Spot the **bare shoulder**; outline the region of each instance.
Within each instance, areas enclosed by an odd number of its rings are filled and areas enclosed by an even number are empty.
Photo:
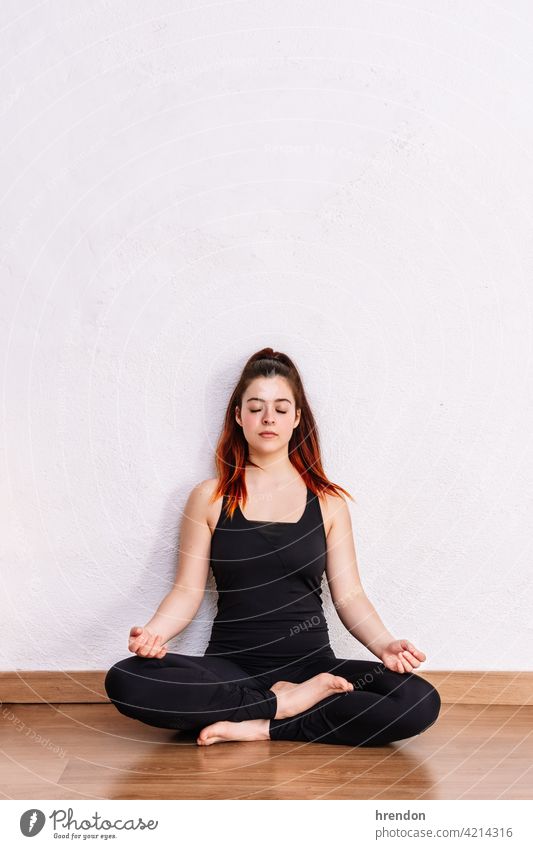
[[[338,494],[326,493],[319,494],[319,499],[322,512],[326,536],[327,537],[334,525],[346,521],[351,522],[350,514],[346,498],[342,493]]]
[[[212,533],[219,519],[222,506],[222,496],[218,497],[215,501],[212,500],[218,485],[218,478],[209,478],[201,481],[192,488],[188,500],[187,505],[194,514],[197,521],[202,520],[208,524]]]

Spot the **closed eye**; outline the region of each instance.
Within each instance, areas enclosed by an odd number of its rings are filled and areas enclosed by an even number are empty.
[[[257,412],[261,411],[261,408],[257,409],[250,409],[251,412]],[[288,411],[283,411],[277,410],[276,412],[283,414],[286,414],[287,412]]]

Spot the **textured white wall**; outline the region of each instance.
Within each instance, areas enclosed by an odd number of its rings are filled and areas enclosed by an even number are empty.
[[[192,2],[16,2],[2,6],[2,199],[0,214],[2,389],[1,496],[8,529],[2,533],[2,639],[0,661],[2,669],[105,668],[127,653],[127,632],[151,616],[174,575],[181,511],[192,485],[214,473],[213,452],[229,392],[247,356],[265,344],[287,351],[300,365],[320,428],[326,472],[358,499],[351,507],[361,575],[367,591],[389,629],[425,650],[428,669],[531,669],[532,541],[531,217],[532,213],[531,9],[525,1],[505,4],[418,1],[411,10],[402,2]],[[172,645],[173,650],[200,655],[207,643],[215,600],[213,580],[197,618]],[[346,632],[328,602],[333,647],[345,656],[374,658]]]

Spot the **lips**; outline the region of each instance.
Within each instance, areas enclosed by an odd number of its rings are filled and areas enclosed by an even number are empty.
[[[267,437],[273,437],[277,436],[277,434],[272,432],[262,432],[261,431],[260,436]]]

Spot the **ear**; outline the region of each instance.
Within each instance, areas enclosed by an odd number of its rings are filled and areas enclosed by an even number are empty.
[[[235,418],[238,424],[242,427],[242,422],[240,419],[240,408],[241,407],[237,406],[235,408]]]
[[[296,414],[295,422],[293,428],[297,427],[300,422],[301,414],[301,408],[297,409]]]

